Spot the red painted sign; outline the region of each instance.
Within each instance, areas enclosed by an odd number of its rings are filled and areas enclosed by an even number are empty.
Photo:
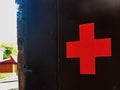
[[[97,57],[107,57],[111,56],[111,38],[95,39],[94,36],[94,23],[87,23],[89,24],[85,24],[79,25],[79,32],[80,38],[79,36],[80,41],[67,42],[66,45],[66,57],[69,58],[80,58],[80,74],[94,74],[92,75],[96,74],[95,59]]]

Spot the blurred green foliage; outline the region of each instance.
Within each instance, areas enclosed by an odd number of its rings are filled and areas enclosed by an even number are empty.
[[[11,43],[7,43],[5,42],[0,44],[0,48],[3,48],[4,50],[3,55],[3,59],[11,58],[9,57],[11,56],[17,56],[18,52],[17,48],[17,44]]]
[[[12,73],[0,73],[0,79],[5,78],[12,76]]]

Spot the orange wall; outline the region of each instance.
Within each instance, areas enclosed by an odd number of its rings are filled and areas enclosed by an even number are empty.
[[[0,73],[11,72],[13,71],[13,64],[0,64]]]

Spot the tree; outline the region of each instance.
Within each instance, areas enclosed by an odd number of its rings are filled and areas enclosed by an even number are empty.
[[[9,57],[11,56],[17,56],[18,52],[17,49],[17,45],[13,43],[9,43],[3,42],[5,43],[0,44],[0,47],[4,49],[3,59],[11,58]]]

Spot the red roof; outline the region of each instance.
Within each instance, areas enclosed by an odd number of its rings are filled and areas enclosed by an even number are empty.
[[[16,64],[17,63],[12,56],[8,59],[0,62],[0,64]]]

